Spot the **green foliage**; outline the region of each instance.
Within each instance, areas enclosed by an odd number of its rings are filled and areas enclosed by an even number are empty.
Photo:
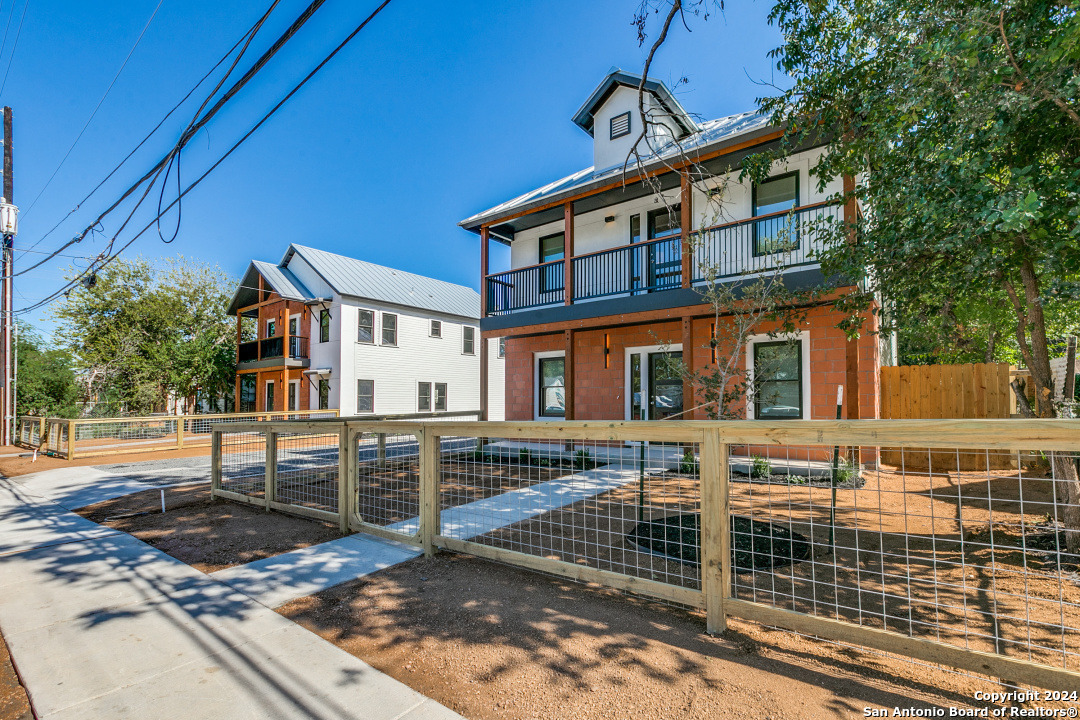
[[[753,455],[750,471],[750,478],[767,479],[772,475],[773,468],[770,462],[767,458],[756,455]]]
[[[533,455],[530,449],[526,448],[520,448],[518,455],[518,463],[524,465],[532,465],[534,461]]]
[[[85,376],[88,395],[113,401],[127,413],[142,414],[161,409],[170,394],[193,401],[197,393],[215,397],[229,394],[234,381],[236,341],[235,319],[225,313],[236,284],[221,270],[177,256],[155,266],[143,259],[114,261],[100,272],[93,287],[76,287],[54,310],[58,340],[72,353]]]
[[[74,360],[67,351],[49,346],[31,326],[19,322],[16,350],[17,358],[16,409],[18,414],[71,418],[76,417],[79,388],[74,370]]]
[[[1055,335],[1076,327],[1080,309],[1080,85],[1080,24],[1075,5],[1048,0],[990,1],[839,0],[829,3],[777,0],[770,17],[784,35],[784,44],[774,52],[778,69],[794,79],[791,89],[761,102],[776,123],[790,128],[784,144],[789,148],[827,132],[828,148],[814,172],[820,182],[845,174],[864,177],[854,193],[867,211],[858,225],[858,243],[846,243],[848,227],[833,228],[835,243],[825,259],[825,271],[864,281],[864,291],[847,298],[843,307],[855,319],[877,297],[888,298],[883,324],[904,331],[909,355],[930,354],[943,359],[1005,359],[1012,351],[1030,368],[1041,398],[1050,384],[1049,349]],[[1039,402],[1039,415],[1053,414],[1049,402]],[[746,170],[752,175],[765,166],[764,159]]]
[[[597,464],[592,458],[590,451],[583,449],[578,451],[574,454],[573,463],[573,468],[581,470],[589,470],[595,468]]]
[[[853,484],[859,477],[860,473],[859,468],[854,465],[849,459],[841,455],[836,461],[836,467],[832,474],[833,483],[837,485],[844,485]]]
[[[687,449],[681,458],[679,466],[679,473],[687,475],[693,475],[698,473],[698,462],[693,452],[689,449]]]

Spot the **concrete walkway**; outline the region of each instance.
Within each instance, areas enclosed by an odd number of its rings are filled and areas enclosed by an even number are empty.
[[[460,718],[457,714],[415,692],[225,584],[167,556],[133,537],[91,523],[10,481],[0,481],[0,625],[39,717],[72,720],[84,718],[192,718],[273,718],[401,720]]]

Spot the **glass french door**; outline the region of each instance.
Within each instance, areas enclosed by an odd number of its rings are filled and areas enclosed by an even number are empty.
[[[298,410],[298,402],[300,383],[297,379],[289,382],[288,389],[288,402],[287,409],[290,411],[294,411]]]
[[[632,349],[629,354],[628,385],[630,389],[628,420],[660,420],[683,412],[683,380],[679,369],[682,356],[682,351],[657,351],[643,350],[637,351]]]

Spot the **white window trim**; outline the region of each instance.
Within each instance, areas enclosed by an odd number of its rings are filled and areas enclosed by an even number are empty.
[[[277,321],[277,317],[274,318],[269,318],[265,320],[265,327],[264,338],[276,337]],[[270,335],[269,330],[271,325],[274,325],[275,329],[275,335]]]
[[[624,355],[624,419],[631,417],[632,401],[632,394],[630,386],[631,378],[631,355],[643,353],[672,352],[682,352],[683,346],[680,344],[658,345],[631,347],[625,348]],[[647,368],[643,367],[641,371],[645,372]]]
[[[803,411],[800,419],[808,419],[812,412],[811,404],[810,345],[810,331],[801,331],[796,333],[778,335],[774,337],[764,334],[750,336],[746,343],[746,371],[747,387],[752,387],[754,382],[753,351],[753,346],[758,343],[765,343],[789,340],[797,340],[802,346],[801,358],[802,390],[801,404]],[[750,398],[746,399],[746,417],[751,420],[755,419],[754,414],[754,401]]]
[[[565,421],[565,416],[561,417],[546,416],[540,415],[540,360],[543,359],[565,357],[565,350],[537,352],[533,353],[534,361],[533,383],[534,406],[534,419],[538,421],[555,421],[553,422]],[[564,384],[565,382],[565,376],[569,369],[564,367]]]
[[[357,307],[357,319],[356,328],[357,332],[356,339],[356,343],[364,346],[376,345],[376,338],[379,337],[378,317],[379,313],[372,309],[364,307]],[[370,312],[372,316],[371,330],[372,338],[370,341],[364,341],[359,339],[359,320],[361,312]]]
[[[269,388],[275,384],[275,380],[266,380],[264,384],[264,406],[266,405],[266,401],[268,398],[268,392]],[[277,395],[277,391],[275,387],[274,392],[274,399],[276,405]],[[273,408],[265,408],[264,412],[274,412]]]
[[[443,321],[436,319],[429,319],[429,337],[436,339],[443,339]],[[433,323],[437,323],[435,322],[439,323],[439,335],[434,334],[433,329]]]

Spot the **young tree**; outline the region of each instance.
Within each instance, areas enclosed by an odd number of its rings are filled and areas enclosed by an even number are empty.
[[[74,361],[70,354],[64,350],[48,346],[32,326],[19,322],[17,336],[17,371],[16,402],[19,414],[59,417],[75,417],[77,413],[77,403],[80,393],[74,370]]]

